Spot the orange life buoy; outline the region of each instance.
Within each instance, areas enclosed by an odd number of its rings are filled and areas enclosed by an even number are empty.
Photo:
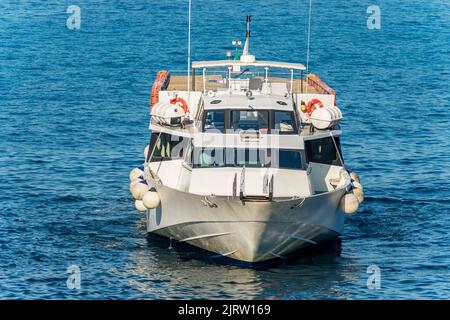
[[[171,104],[175,104],[177,103],[181,104],[181,106],[186,113],[188,110],[188,106],[186,102],[183,98],[178,97],[176,98],[175,98],[171,100],[170,101]]]
[[[323,108],[324,106],[322,102],[318,99],[313,99],[309,101],[307,107],[307,112],[310,116],[311,115],[313,111],[317,108]]]

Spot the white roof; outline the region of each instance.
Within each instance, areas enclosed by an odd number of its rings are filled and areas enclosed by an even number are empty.
[[[293,63],[270,61],[263,61],[245,62],[238,60],[219,60],[215,61],[204,61],[192,62],[192,68],[198,69],[199,68],[225,67],[232,66],[245,66],[266,67],[279,68],[299,70],[306,70],[305,65],[298,63]]]

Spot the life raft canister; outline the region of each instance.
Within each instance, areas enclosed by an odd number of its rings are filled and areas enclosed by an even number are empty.
[[[170,103],[173,104],[177,104],[177,103],[182,107],[185,112],[189,111],[188,110],[188,106],[186,102],[183,98],[177,97],[175,98],[170,100]]]
[[[307,111],[308,115],[311,115],[313,111],[317,108],[323,108],[324,106],[322,102],[318,99],[313,99],[309,101],[307,107]]]

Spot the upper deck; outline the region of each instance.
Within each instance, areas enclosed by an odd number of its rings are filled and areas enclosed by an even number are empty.
[[[249,43],[250,33],[247,29],[245,46],[240,58],[225,60],[199,61],[191,63],[192,71],[163,71],[159,72],[152,88],[152,121],[169,126],[173,125],[185,127],[188,122],[202,132],[215,130],[221,133],[229,133],[233,131],[242,131],[255,130],[260,134],[271,134],[277,132],[281,134],[302,134],[304,126],[311,123],[318,129],[333,129],[343,115],[335,106],[335,91],[328,86],[318,77],[313,74],[305,74],[306,67],[299,63],[272,61],[261,61],[249,53]],[[323,107],[326,109],[316,112],[318,118],[311,117],[313,110]]]
[[[205,117],[208,111],[215,110],[223,113],[218,116],[228,118],[223,120],[222,129],[230,129],[230,125],[225,126],[225,121],[229,124],[231,115],[228,110],[256,111],[267,110],[270,114],[264,112],[259,113],[271,121],[278,115],[272,112],[278,110],[289,111],[293,114],[292,118],[298,128],[308,125],[310,116],[306,111],[307,106],[311,101],[319,99],[326,106],[334,107],[335,103],[335,92],[316,76],[311,74],[303,74],[302,65],[277,62],[266,62],[250,69],[247,65],[243,66],[241,62],[232,60],[218,63],[211,63],[216,69],[220,63],[226,70],[207,70],[208,63],[194,64],[193,66],[201,66],[201,73],[194,67],[190,76],[183,72],[159,72],[152,90],[152,105],[161,102],[167,104],[175,98],[180,98],[186,101],[186,117],[200,129],[204,128]],[[282,66],[293,67],[290,69],[270,69],[267,65],[278,67]],[[261,71],[260,65],[266,66]],[[265,127],[270,131],[270,127]]]
[[[223,71],[210,71],[210,73],[205,75],[193,73],[188,81],[188,75],[180,75],[186,71],[173,71],[165,91],[186,91],[190,90],[195,91],[224,90],[228,88],[229,84],[226,78]],[[297,77],[292,80],[292,89],[290,88],[291,84],[291,79],[282,76],[289,76],[289,72],[284,74],[279,73],[278,76],[270,76],[266,79],[268,83],[282,83],[286,84],[287,89],[294,93],[327,94],[333,96],[334,92],[329,90],[321,81],[317,81],[314,77],[308,76]],[[262,89],[265,78],[257,73],[249,83],[249,90]],[[188,83],[190,83],[189,88],[188,87]]]

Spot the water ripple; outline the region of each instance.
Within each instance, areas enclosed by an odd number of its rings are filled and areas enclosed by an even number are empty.
[[[310,68],[338,92],[337,102],[344,112],[342,145],[346,163],[361,175],[366,192],[366,201],[357,214],[347,218],[341,247],[331,253],[322,253],[279,266],[257,270],[213,262],[208,255],[190,248],[170,248],[168,239],[146,238],[144,218],[136,212],[128,193],[128,171],[142,161],[142,150],[148,140],[148,98],[153,77],[159,69],[184,69],[186,61],[186,6],[178,2],[120,1],[81,1],[82,29],[74,32],[65,28],[67,3],[31,0],[18,3],[2,2],[0,25],[0,87],[2,94],[0,106],[0,229],[0,299],[142,299],[213,298],[236,299],[449,299],[450,231],[450,167],[448,111],[450,96],[448,4],[444,1],[381,1],[382,30],[370,31],[366,28],[367,4],[353,0],[344,2],[315,0]],[[300,62],[305,61],[307,1],[265,1],[255,6],[250,2],[230,0],[228,6],[217,0],[200,0],[193,6],[192,53],[196,60],[222,59],[232,38],[242,36],[242,16],[253,14],[252,50],[259,58]],[[74,264],[81,267],[82,290],[69,290],[66,285],[67,267]],[[367,289],[367,267],[373,263],[381,267],[382,289]],[[177,24],[167,17],[168,12],[177,17]]]

